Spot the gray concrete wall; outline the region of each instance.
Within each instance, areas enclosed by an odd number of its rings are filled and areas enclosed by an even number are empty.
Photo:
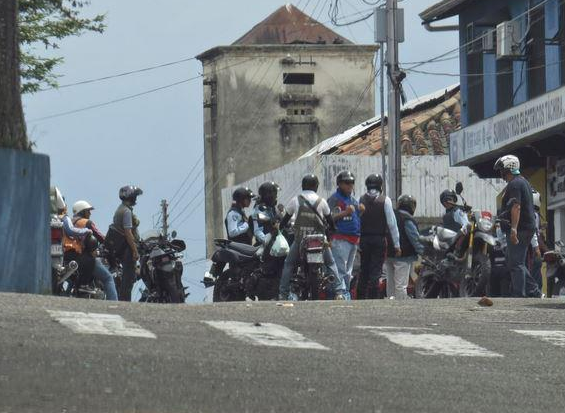
[[[51,289],[50,220],[50,204],[49,200],[50,168],[48,156],[0,148],[0,291],[49,294]]]
[[[221,48],[221,53],[203,61],[204,75],[207,81],[204,87],[204,120],[206,172],[206,194],[207,238],[212,239],[223,234],[223,217],[220,201],[222,188],[245,181],[253,177],[288,163],[297,158],[322,140],[374,116],[374,87],[372,87],[374,46],[340,45],[285,45],[283,46],[231,47]],[[295,88],[283,84],[283,73],[314,73],[314,83],[310,88],[300,85]],[[288,109],[304,108],[313,109],[310,115],[289,115]],[[315,103],[288,103],[288,99],[292,99],[309,96],[314,98]],[[284,64],[283,59],[294,58],[295,64]]]
[[[423,221],[430,222],[442,216],[444,211],[439,201],[439,195],[445,189],[454,189],[456,182],[461,181],[464,186],[463,194],[469,205],[496,213],[496,197],[505,186],[503,181],[495,179],[481,179],[468,167],[449,167],[449,156],[444,156],[419,156],[403,157],[402,181],[403,193],[416,197],[418,204],[415,215]],[[360,197],[365,191],[364,183],[365,177],[372,173],[382,173],[380,156],[351,156],[325,155],[304,158],[251,179],[242,184],[256,191],[260,184],[269,180],[277,182],[281,187],[279,202],[286,204],[300,191],[301,177],[307,173],[316,173],[320,179],[320,187],[318,193],[327,198],[336,190],[335,178],[342,170],[351,170],[357,178],[355,197]],[[222,212],[227,212],[230,205],[232,188],[224,188],[222,192]]]

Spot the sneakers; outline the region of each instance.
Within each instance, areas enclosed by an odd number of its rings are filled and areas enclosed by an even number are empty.
[[[287,294],[279,294],[278,299],[278,301],[289,301],[289,295]]]
[[[334,299],[337,300],[346,300],[346,296],[345,298],[344,294],[340,293],[336,293]]]

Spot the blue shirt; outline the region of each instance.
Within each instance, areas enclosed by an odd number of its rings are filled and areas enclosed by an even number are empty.
[[[248,222],[244,221],[243,216],[238,212],[234,210],[230,210],[227,215],[226,219],[228,236],[230,238],[234,238],[245,233],[249,230],[249,226]]]
[[[336,226],[337,234],[353,236],[359,237],[361,225],[359,209],[359,204],[357,200],[351,196],[344,195],[339,189],[328,199],[328,203],[333,214],[338,212],[333,210],[339,208],[339,212],[343,212],[352,204],[355,208],[355,212],[348,216],[343,217],[335,222]]]

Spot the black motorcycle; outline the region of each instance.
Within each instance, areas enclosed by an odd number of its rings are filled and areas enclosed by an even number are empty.
[[[557,241],[555,244],[555,249],[544,254],[544,260],[547,264],[547,271],[546,275],[547,279],[547,297],[565,296],[565,254],[564,250],[565,244],[561,241]]]
[[[151,303],[184,303],[186,298],[190,294],[186,292],[187,288],[183,286],[182,281],[183,267],[182,260],[183,256],[181,252],[185,250],[186,246],[184,241],[176,239],[171,240],[167,239],[157,232],[147,235],[140,243],[140,276],[146,286],[139,301]]]

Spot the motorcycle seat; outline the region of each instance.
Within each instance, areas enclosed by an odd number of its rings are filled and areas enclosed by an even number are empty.
[[[458,234],[458,232],[453,231],[446,228],[441,228],[440,226],[437,230],[437,234],[440,241],[443,242],[450,244],[454,241]]]
[[[260,247],[255,247],[247,244],[232,242],[227,245],[227,248],[246,256],[251,257],[255,256]]]

